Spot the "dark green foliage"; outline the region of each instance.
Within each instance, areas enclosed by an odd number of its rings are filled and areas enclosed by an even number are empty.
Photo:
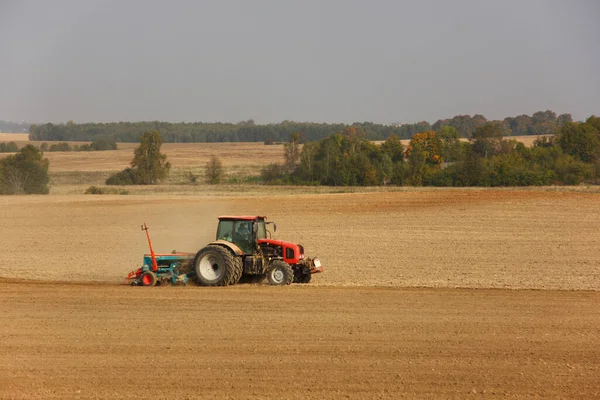
[[[406,139],[416,133],[431,129],[430,123],[424,122],[394,126],[384,125],[367,122],[355,123],[351,125],[285,121],[275,124],[258,125],[250,121],[246,121],[235,124],[229,123],[172,123],[156,121],[149,122],[88,123],[82,124],[53,124],[31,125],[29,134],[30,140],[45,141],[92,141],[102,137],[110,137],[119,142],[134,142],[145,132],[158,130],[165,142],[265,142],[265,144],[287,142],[292,134],[302,132],[301,143],[323,139],[348,127],[360,128],[365,134],[366,138],[373,140],[383,140],[394,134],[401,138]]]
[[[16,154],[0,159],[0,194],[48,194],[49,190],[48,186],[49,181],[48,172],[49,162],[37,148],[32,145],[26,145]]]
[[[125,195],[129,194],[129,192],[125,190],[119,190],[108,188],[104,188],[96,186],[91,186],[86,189],[85,194],[99,195],[108,194],[114,194]]]
[[[72,149],[68,142],[61,142],[60,143],[52,144],[48,149],[49,152],[65,152],[72,151]]]
[[[577,159],[567,155],[567,156],[560,158],[557,162],[556,169],[556,173],[559,181],[567,185],[576,185],[582,183],[585,179],[593,176],[594,172],[594,164],[588,164]]]
[[[275,124],[258,125],[251,120],[238,123],[168,123],[159,121],[75,124],[71,121],[65,124],[54,124],[30,125],[30,140],[75,141],[92,141],[102,137],[111,137],[120,142],[135,142],[143,132],[158,130],[165,142],[263,142],[267,144],[287,142],[293,133],[302,132],[303,136],[299,143],[324,139],[349,127],[360,128],[364,133],[366,138],[372,140],[384,140],[395,134],[402,139],[408,139],[417,133],[433,130],[438,131],[445,126],[455,128],[461,138],[470,138],[478,127],[490,123],[500,126],[504,136],[511,135],[554,134],[559,127],[573,120],[570,114],[557,115],[553,111],[537,111],[532,116],[524,115],[508,117],[501,121],[489,121],[482,115],[459,115],[449,119],[440,119],[432,125],[425,121],[408,124],[384,125],[367,122],[355,123],[351,125],[339,124],[308,123],[289,121],[285,121]]]
[[[402,145],[396,136],[392,137],[381,146],[376,145],[366,138],[363,130],[354,128],[347,128],[320,142],[306,143],[303,148],[299,164],[292,176],[296,180],[334,186],[377,185],[391,183],[402,184],[404,180]]]
[[[514,117],[508,117],[501,121],[488,121],[483,115],[462,115],[456,116],[451,119],[439,120],[433,124],[432,129],[437,131],[444,126],[454,127],[458,132],[460,137],[470,138],[475,133],[476,129],[488,123],[498,126],[504,136],[539,135],[551,135],[556,133],[557,129],[566,123],[572,122],[572,118],[570,114],[562,114],[558,116],[552,111],[549,110],[545,111],[538,111],[531,116],[525,115],[521,115]]]
[[[410,184],[416,186],[420,186],[423,184],[423,180],[426,170],[427,164],[427,160],[426,153],[422,146],[416,144],[412,149],[408,160],[410,175]]]
[[[105,193],[104,189],[101,188],[96,186],[91,186],[86,189],[85,194],[92,194],[94,195],[103,194]]]
[[[40,147],[41,151],[57,152],[80,151],[96,151],[117,150],[117,145],[114,140],[105,138],[102,138],[90,144],[86,144],[71,146],[69,143],[65,142],[56,143],[49,146],[45,141]]]
[[[72,150],[77,152],[94,151],[94,149],[88,144],[82,144],[84,145],[76,146],[78,145],[73,146]]]
[[[342,186],[360,186],[390,184],[400,185],[407,184],[418,186],[522,186],[564,184],[576,184],[597,179],[600,165],[583,162],[581,158],[565,154],[555,138],[539,138],[531,149],[512,139],[503,139],[502,128],[499,124],[487,123],[476,128],[469,143],[459,143],[456,129],[449,127],[442,127],[439,132],[428,131],[414,136],[404,153],[398,139],[393,137],[379,146],[366,139],[360,130],[346,129],[324,140],[305,144],[300,159],[300,163],[291,176],[286,177],[284,167],[274,164],[263,170],[263,180],[267,182],[294,183],[314,182],[321,185]],[[593,120],[587,129],[592,129],[600,120]],[[441,163],[445,156],[452,161]],[[569,127],[570,122],[565,122],[565,132]]]
[[[433,124],[432,129],[437,131],[444,126],[454,127],[459,133],[460,137],[471,137],[476,128],[483,125],[489,121],[483,116],[478,114],[472,117],[469,115],[460,115],[456,116],[451,119],[439,120]]]
[[[558,143],[565,153],[578,158],[587,163],[600,161],[600,123],[596,117],[591,117],[584,123],[566,123],[560,128],[559,133]]]
[[[475,130],[471,139],[472,147],[472,151],[479,156],[484,158],[491,157],[498,154],[502,151],[502,138],[503,136],[501,127],[495,124],[488,123],[475,129]]]
[[[131,185],[138,184],[136,174],[132,168],[127,168],[111,176],[104,182],[108,185]]]
[[[404,158],[404,148],[398,136],[393,133],[381,146],[381,150],[390,158],[393,163],[402,162]]]
[[[91,150],[98,151],[118,150],[117,149],[117,144],[115,140],[114,139],[106,138],[100,138],[89,145]]]
[[[441,157],[444,162],[453,162],[458,161],[464,159],[464,148],[459,139],[459,132],[454,127],[448,126],[442,126],[436,133],[439,138],[441,143],[442,151]]]
[[[2,142],[4,143],[0,143],[0,153],[15,152],[19,151],[18,147],[15,142],[10,142],[6,143]]]
[[[429,167],[425,169],[422,175],[421,183],[425,186],[455,186],[454,182],[455,176],[455,172],[452,167],[444,168],[433,167]]]

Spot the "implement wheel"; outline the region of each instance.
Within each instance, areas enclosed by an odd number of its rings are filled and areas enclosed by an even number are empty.
[[[227,249],[221,246],[215,245],[208,245],[197,253],[194,262],[195,270],[198,283],[204,286],[220,286],[231,285],[237,283],[242,275],[243,265],[240,257],[236,257]]]
[[[291,284],[294,278],[294,274],[291,266],[285,262],[280,260],[277,260],[272,262],[267,271],[267,277],[270,285],[287,285]]]
[[[155,286],[157,282],[157,278],[155,274],[151,271],[147,271],[141,276],[141,280],[142,286]]]

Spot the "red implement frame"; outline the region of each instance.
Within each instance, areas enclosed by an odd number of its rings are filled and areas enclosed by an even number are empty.
[[[144,223],[141,227],[141,229],[145,231],[147,238],[149,246],[152,262],[152,271],[154,271],[154,272],[158,270],[158,267],[154,251],[152,245],[150,237],[148,231],[149,227],[147,226],[145,222]]]

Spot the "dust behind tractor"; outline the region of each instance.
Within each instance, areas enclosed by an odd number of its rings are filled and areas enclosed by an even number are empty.
[[[203,286],[223,286],[237,284],[243,276],[255,281],[262,281],[266,277],[270,285],[288,285],[292,283],[310,283],[313,274],[322,272],[323,268],[318,258],[312,258],[305,256],[303,245],[273,239],[269,226],[275,234],[276,226],[273,222],[267,222],[265,216],[220,216],[215,241],[209,243],[196,253],[174,252],[165,254],[154,252],[146,223],[142,227],[147,237],[150,253],[144,255],[143,266],[131,272],[126,279],[130,285],[151,286],[166,284],[174,285],[187,283],[189,279],[193,279]]]

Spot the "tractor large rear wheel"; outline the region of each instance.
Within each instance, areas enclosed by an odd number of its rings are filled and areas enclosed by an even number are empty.
[[[281,260],[277,260],[272,262],[267,271],[267,277],[270,285],[287,285],[291,284],[294,278],[294,274],[292,268],[289,264]]]
[[[196,256],[194,262],[195,270],[198,283],[204,286],[220,286],[231,285],[237,283],[242,275],[243,269],[241,258],[235,256],[227,249],[221,246],[215,245],[208,245],[199,251]]]

